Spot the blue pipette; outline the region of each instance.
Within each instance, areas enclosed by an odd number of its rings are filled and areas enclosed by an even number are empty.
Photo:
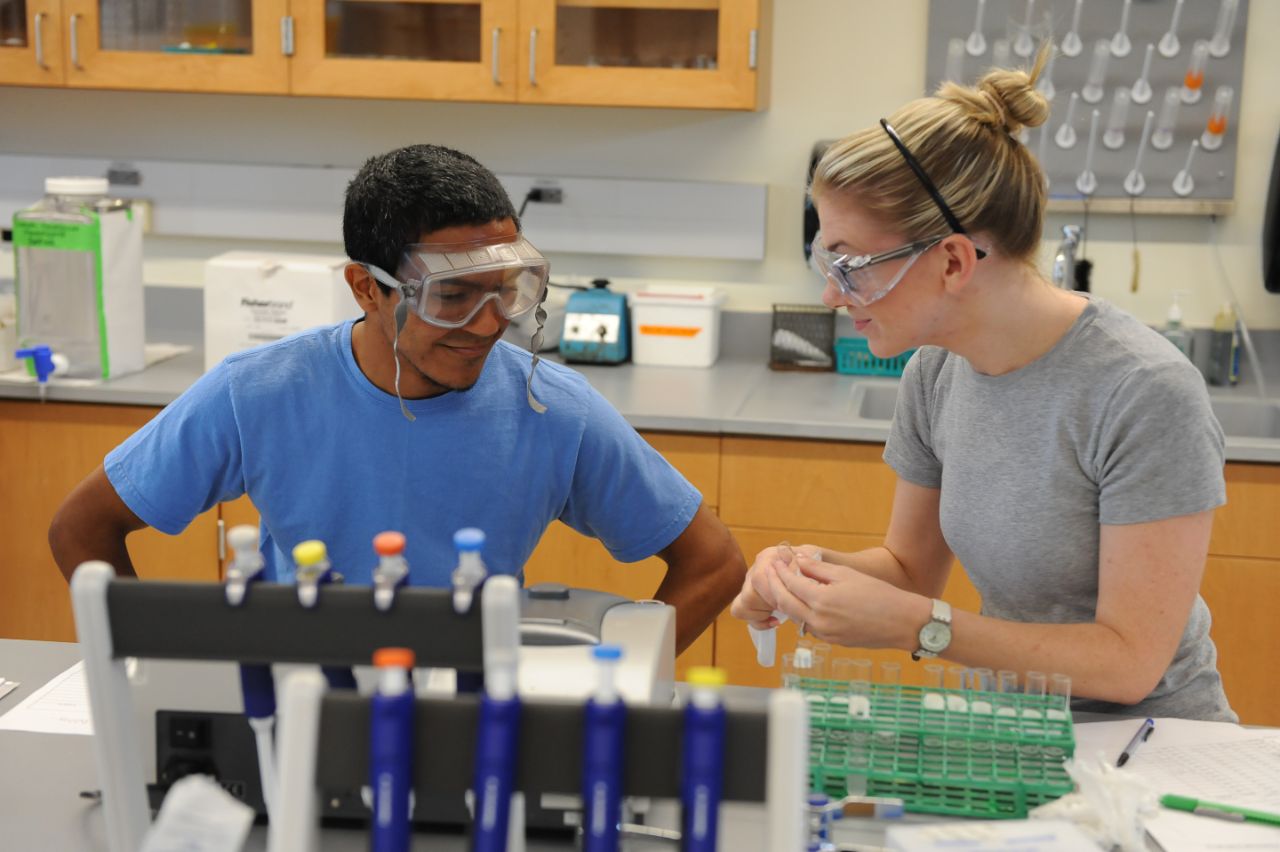
[[[682,852],[717,852],[718,814],[722,788],[726,712],[719,692],[727,680],[725,670],[713,667],[698,666],[690,669],[687,676],[691,689],[690,700],[684,711],[681,793],[682,805]]]
[[[414,696],[409,676],[414,664],[414,653],[408,648],[382,648],[375,652],[373,660],[378,676],[376,690],[370,701],[370,785],[372,792],[371,852],[405,852],[409,849],[414,738],[413,733]]]
[[[619,828],[621,817],[622,788],[626,710],[616,688],[616,667],[622,655],[622,649],[615,645],[600,645],[592,649],[599,676],[596,690],[585,707],[584,758],[582,793],[584,807],[583,852],[617,852],[619,845]]]

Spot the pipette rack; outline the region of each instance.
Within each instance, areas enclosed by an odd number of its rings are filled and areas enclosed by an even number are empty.
[[[1064,711],[1059,696],[976,691],[879,684],[869,685],[869,697],[853,697],[855,712],[851,714],[848,682],[804,678],[799,683],[809,705],[811,787],[838,798],[850,793],[902,798],[907,811],[993,819],[1025,817],[1030,809],[1074,790],[1062,763],[1074,754],[1075,740],[1069,709]]]

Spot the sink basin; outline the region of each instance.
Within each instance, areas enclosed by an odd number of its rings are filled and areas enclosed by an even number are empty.
[[[1265,439],[1280,439],[1280,402],[1260,399],[1246,399],[1232,400],[1211,398],[1211,406],[1227,437]]]
[[[854,398],[854,410],[861,419],[868,420],[891,421],[895,411],[898,388],[898,382],[880,383],[861,382],[855,387]]]

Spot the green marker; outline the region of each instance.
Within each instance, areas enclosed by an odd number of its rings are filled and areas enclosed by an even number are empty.
[[[1207,816],[1237,822],[1248,821],[1280,826],[1280,815],[1231,805],[1209,802],[1189,797],[1174,795],[1163,795],[1159,801],[1164,807],[1193,813],[1197,815]]]

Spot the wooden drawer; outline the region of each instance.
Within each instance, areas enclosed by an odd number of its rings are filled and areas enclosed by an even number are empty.
[[[1218,664],[1228,699],[1244,724],[1280,726],[1280,706],[1277,702],[1273,666],[1280,657],[1280,631],[1277,627],[1276,607],[1280,600],[1280,560],[1209,558],[1201,588],[1201,592],[1209,606],[1213,621],[1211,631],[1218,653]]]
[[[1280,465],[1236,463],[1228,463],[1226,468],[1227,505],[1216,511],[1209,553],[1216,555],[1280,559],[1280,479]]]
[[[882,460],[883,444],[874,444],[759,438],[725,437],[722,448],[721,518],[730,526],[820,531],[882,536],[887,529],[897,476]]]

